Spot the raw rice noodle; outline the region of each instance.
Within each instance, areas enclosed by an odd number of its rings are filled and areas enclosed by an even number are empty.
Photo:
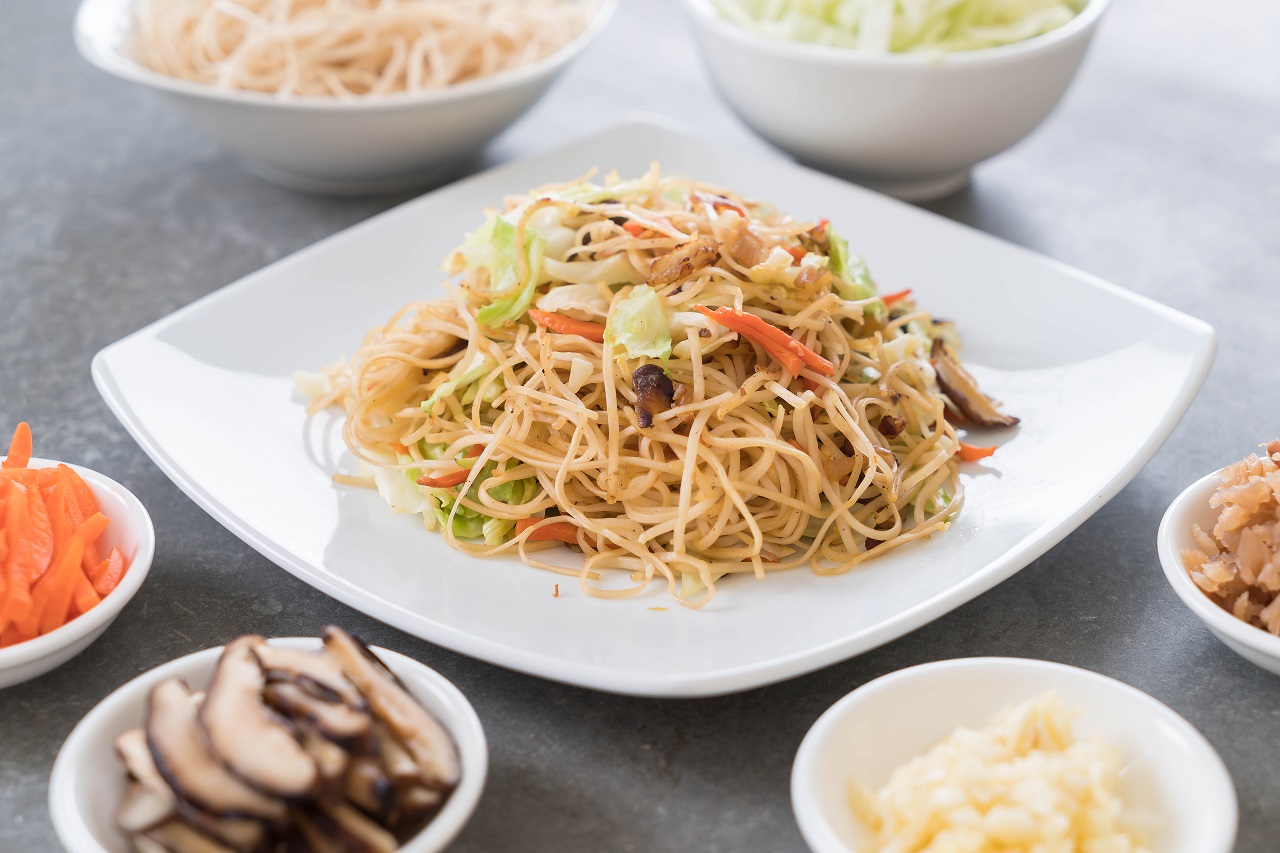
[[[141,0],[136,7],[133,46],[136,60],[159,73],[220,87],[290,96],[351,97],[437,89],[526,65],[556,52],[582,33],[599,8],[598,0]]]

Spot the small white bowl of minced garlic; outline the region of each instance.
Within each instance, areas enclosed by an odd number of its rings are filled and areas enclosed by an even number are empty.
[[[1224,764],[1206,739],[1174,711],[1133,687],[1087,670],[1034,659],[972,658],[936,662],[896,672],[863,685],[832,706],[809,730],[795,758],[791,783],[793,810],[802,833],[813,853],[876,853],[922,849],[984,851],[1076,849],[1142,853],[1229,853],[1235,842],[1239,814],[1234,787]]]

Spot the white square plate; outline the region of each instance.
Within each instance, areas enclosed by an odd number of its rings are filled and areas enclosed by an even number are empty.
[[[863,652],[921,626],[1009,577],[1071,532],[1131,480],[1168,435],[1203,382],[1216,345],[1209,326],[1058,263],[945,219],[775,158],[735,151],[650,122],[631,122],[538,157],[496,168],[411,201],[249,276],[104,349],[93,361],[94,380],[106,401],[146,452],[201,507],[273,562],[351,606],[417,636],[486,661],[551,679],[629,695],[682,696],[722,694],[783,680]],[[580,175],[591,165],[637,175],[656,159],[668,173],[696,176],[775,203],[798,218],[828,218],[868,263],[884,292],[912,287],[921,304],[956,322],[965,343],[963,356],[988,391],[1023,421],[988,465],[966,465],[967,505],[952,530],[884,556],[843,576],[823,578],[801,569],[759,581],[746,577],[725,583],[706,610],[692,611],[673,603],[657,584],[636,599],[606,601],[583,596],[571,580],[525,567],[514,559],[473,559],[450,549],[415,516],[394,516],[374,492],[334,486],[330,476],[345,459],[336,415],[308,419],[290,381],[292,370],[317,368],[355,350],[367,329],[386,321],[401,304],[440,292],[439,261],[504,195]]]

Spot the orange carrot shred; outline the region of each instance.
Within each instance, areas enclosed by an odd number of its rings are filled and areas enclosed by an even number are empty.
[[[424,475],[417,480],[418,485],[436,488],[449,488],[457,486],[465,482],[470,473],[470,469],[460,469],[459,471],[437,476]]]
[[[55,542],[48,509],[45,501],[38,488],[30,488],[28,492],[28,508],[31,520],[31,543],[34,572],[33,580],[38,580],[47,570],[53,557]]]
[[[33,446],[30,428],[26,422],[20,422],[17,426],[8,449],[7,455],[0,466],[6,469],[15,469],[26,468],[30,461]]]
[[[882,299],[886,306],[891,306],[897,302],[904,300],[912,293],[912,289],[909,288],[901,291],[889,294],[883,296]]]
[[[30,589],[34,579],[34,565],[30,532],[31,525],[27,490],[21,483],[15,482],[10,485],[6,518],[6,534],[8,549],[5,567],[7,587],[4,609],[0,616],[15,621],[25,618],[30,612],[32,605]]]
[[[76,530],[57,564],[33,590],[33,599],[43,599],[39,621],[39,630],[42,635],[59,627],[64,623],[75,592],[77,576],[82,576],[82,563],[85,545],[97,539],[109,524],[109,519],[98,512]]]
[[[997,451],[997,446],[989,446],[985,447],[981,446],[971,445],[961,441],[957,454],[963,461],[970,462],[976,461],[980,459],[992,456]]]
[[[531,308],[528,312],[530,316],[538,326],[547,328],[554,332],[561,334],[575,335],[597,343],[604,343],[605,326],[602,324],[568,318],[560,315]]]
[[[86,519],[98,511],[98,505],[88,484],[71,468],[64,464],[60,464],[58,468],[64,478],[68,483],[71,489],[71,493],[79,505],[82,516]]]
[[[559,541],[575,545],[579,544],[578,532],[579,528],[575,525],[566,521],[553,522],[547,523],[530,531],[534,526],[544,522],[545,518],[526,518],[517,520],[515,532],[517,536],[530,530],[525,541]],[[586,541],[594,547],[591,537],[586,537]]]
[[[622,225],[623,229],[633,236],[639,238],[649,229],[645,226],[637,222],[632,221],[628,221]]]
[[[112,548],[107,559],[103,560],[95,571],[95,575],[92,579],[93,587],[97,594],[104,597],[114,590],[124,575],[126,566],[124,558],[118,548]]]

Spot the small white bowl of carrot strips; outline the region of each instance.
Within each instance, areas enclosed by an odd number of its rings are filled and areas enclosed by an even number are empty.
[[[20,683],[52,670],[81,652],[104,632],[143,583],[153,559],[155,539],[150,517],[136,497],[118,483],[98,473],[76,466],[32,457],[31,431],[25,423],[19,425],[0,468],[0,688]]]

